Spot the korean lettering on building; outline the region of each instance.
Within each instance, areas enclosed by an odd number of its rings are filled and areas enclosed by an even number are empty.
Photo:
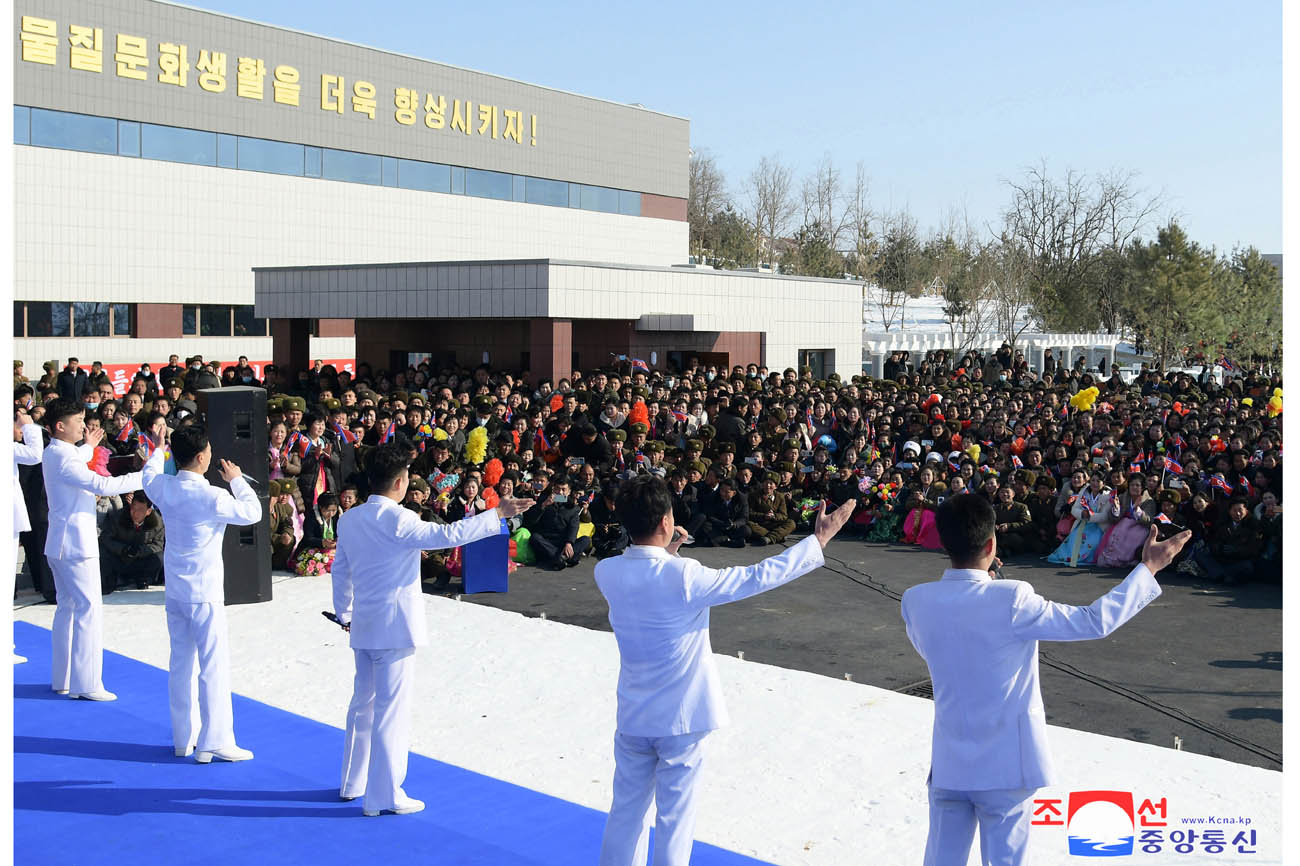
[[[65,52],[69,69],[95,74],[108,74],[149,84],[197,89],[226,98],[268,101],[289,110],[314,108],[302,96],[304,73],[295,66],[181,43],[158,41],[134,33],[105,34],[103,27],[71,22],[63,31],[55,20],[23,14],[19,36],[22,62],[59,67]],[[456,94],[437,93],[408,80],[392,87],[391,109],[380,104],[388,98],[374,82],[351,76],[344,70],[320,71],[319,110],[344,115],[360,115],[370,121],[382,120],[391,113],[392,121],[400,126],[494,140],[505,143],[535,147],[538,139],[538,117],[517,107],[482,103]]]

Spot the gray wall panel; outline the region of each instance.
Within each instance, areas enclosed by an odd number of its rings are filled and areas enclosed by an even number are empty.
[[[690,124],[686,120],[475,72],[150,0],[20,0],[14,4],[14,33],[19,33],[23,15],[54,21],[58,41],[54,66],[23,60],[23,42],[14,41],[14,98],[19,104],[509,172],[686,198]],[[413,126],[401,125],[395,118],[394,92],[399,86],[446,97],[446,126],[439,130],[425,128],[423,104]],[[102,28],[102,72],[71,69],[70,25]],[[118,34],[147,38],[147,81],[117,76],[114,58]],[[159,46],[165,42],[187,46],[188,75],[185,88],[160,82]],[[201,48],[226,54],[225,91],[216,94],[200,88],[197,64]],[[237,95],[238,58],[260,58],[266,66],[262,100]],[[273,101],[273,70],[282,64],[298,69],[300,89],[297,108]],[[343,76],[347,101],[342,115],[321,109],[322,74]],[[359,79],[375,86],[375,119],[352,109],[352,88]],[[455,99],[473,102],[473,135],[450,129]],[[478,134],[480,104],[497,106],[498,138]],[[505,108],[523,113],[522,144],[503,138]],[[534,147],[530,130],[532,114],[537,116],[538,132]]]

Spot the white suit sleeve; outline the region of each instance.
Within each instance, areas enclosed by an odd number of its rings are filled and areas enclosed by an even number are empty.
[[[40,427],[34,423],[23,425],[22,430],[22,442],[14,444],[14,452],[16,463],[23,465],[33,465],[41,463],[43,452],[43,441]]]
[[[349,561],[346,554],[346,546],[340,545],[335,548],[335,556],[331,566],[331,575],[334,612],[337,619],[344,624],[350,624],[352,616],[353,589]]]
[[[824,564],[822,549],[815,536],[810,536],[780,554],[765,559],[751,566],[720,569],[711,569],[691,559],[685,563],[684,583],[685,603],[693,609],[724,604],[753,596],[785,584],[814,570]]]
[[[166,491],[170,476],[165,475],[165,456],[163,447],[157,447],[145,464],[142,470],[142,488],[151,501],[159,505],[163,505]]]
[[[119,495],[141,489],[142,473],[137,472],[115,477],[106,477],[91,471],[85,462],[80,461],[80,451],[74,459],[64,460],[60,471],[65,479],[80,488],[99,496]]]
[[[1072,641],[1094,639],[1107,636],[1134,616],[1161,593],[1161,588],[1149,570],[1139,563],[1123,582],[1088,606],[1066,605],[1046,600],[1024,582],[1018,586],[1011,616],[1013,634],[1020,638],[1033,640]]]
[[[242,477],[237,477],[230,484],[231,488],[229,492],[216,488],[216,515],[222,522],[242,526],[251,525],[258,522],[262,516],[261,504],[248,482]]]
[[[446,525],[423,521],[411,511],[403,509],[404,513],[400,516],[397,531],[397,540],[405,547],[426,550],[453,548],[479,540],[501,534],[501,521],[495,509]]]

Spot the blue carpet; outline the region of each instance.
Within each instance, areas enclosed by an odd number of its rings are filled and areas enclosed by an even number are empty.
[[[596,863],[605,814],[423,756],[411,755],[405,790],[428,803],[420,815],[363,818],[359,801],[344,804],[337,799],[343,731],[236,694],[234,710],[239,743],[257,753],[253,762],[200,764],[173,756],[167,710],[166,672],[121,655],[104,653],[104,681],[120,698],[114,703],[71,701],[49,690],[50,632],[29,623],[14,622],[16,649],[30,661],[14,667],[15,862],[26,864],[264,864],[318,866],[397,862],[498,866]],[[698,843],[691,862],[700,866],[751,866],[761,861]],[[437,712],[436,706],[416,709],[416,724]]]

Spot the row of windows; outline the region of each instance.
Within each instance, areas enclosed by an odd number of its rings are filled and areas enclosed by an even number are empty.
[[[14,144],[19,144],[325,179],[638,216],[641,212],[641,193],[421,161],[115,119],[21,106],[14,106]]]
[[[134,335],[135,305],[124,303],[14,301],[14,337],[129,337]],[[182,334],[186,336],[220,337],[269,336],[268,320],[254,316],[254,305],[183,305],[182,310]]]
[[[253,305],[183,305],[182,310],[182,335],[210,337],[251,336],[268,336],[268,319],[255,317]]]
[[[14,301],[14,337],[101,337],[116,336],[127,337],[133,335],[134,309],[132,305],[123,303],[69,302],[34,302]]]

